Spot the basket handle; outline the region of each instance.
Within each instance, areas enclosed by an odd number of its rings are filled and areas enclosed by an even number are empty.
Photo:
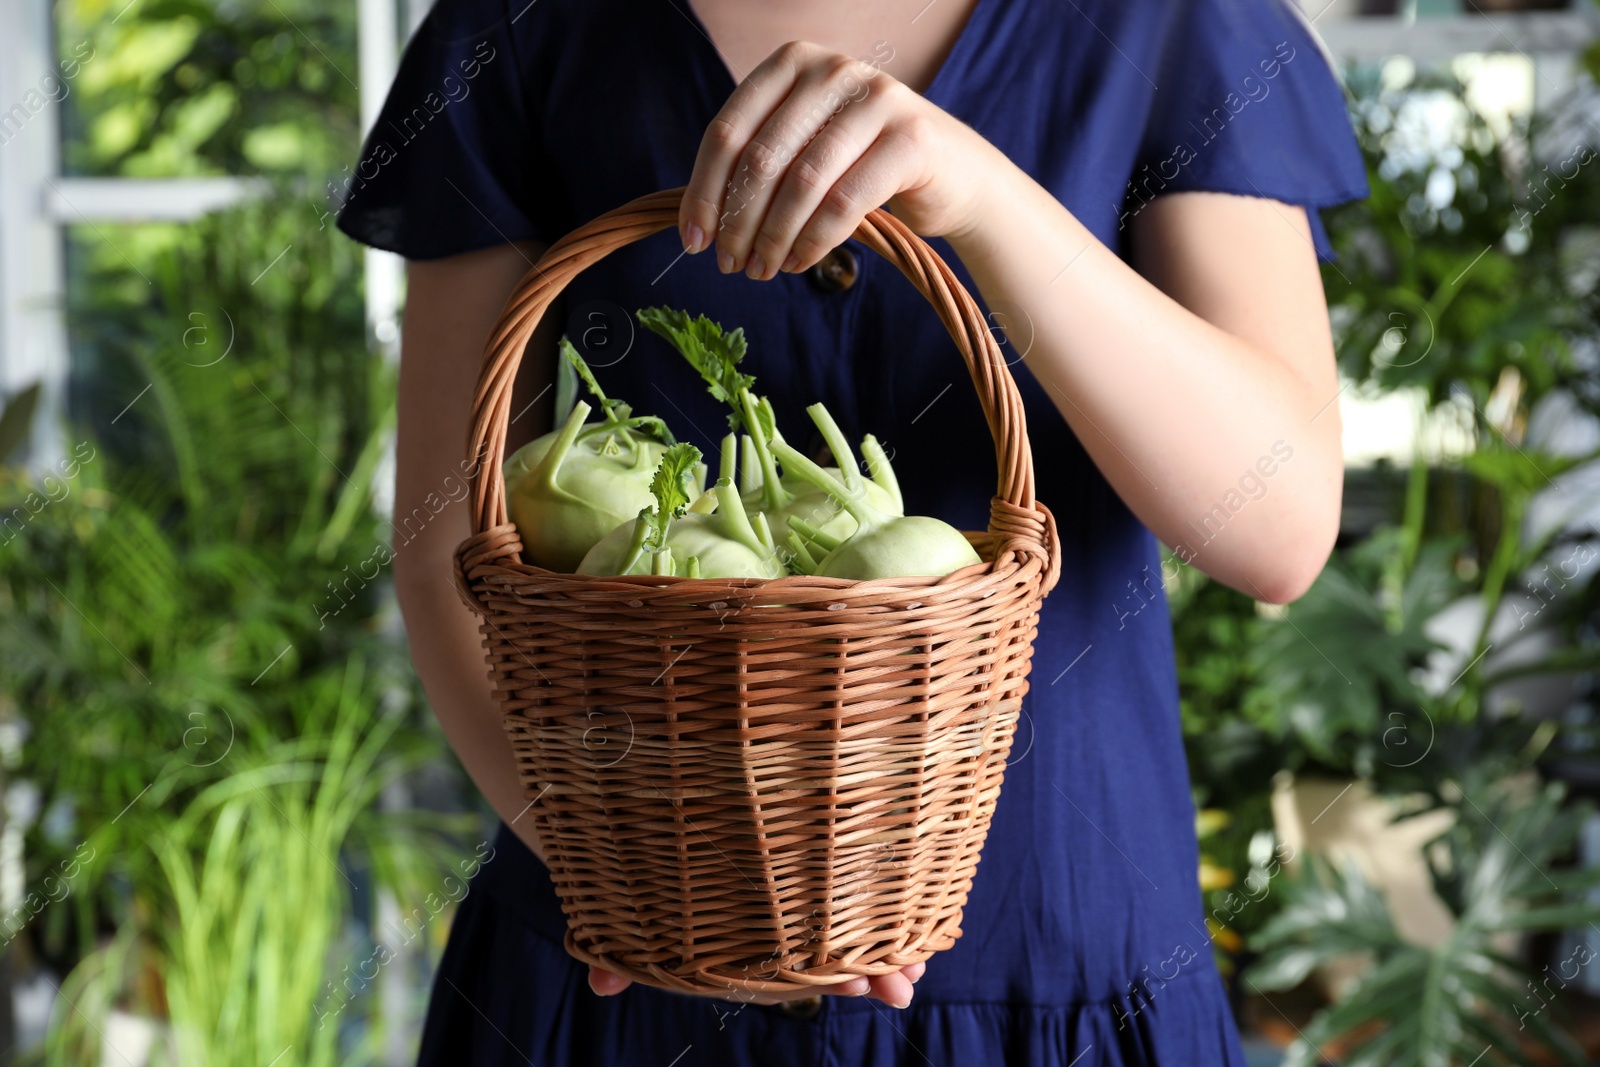
[[[862,220],[853,236],[899,268],[933,307],[956,344],[968,368],[995,443],[999,485],[991,509],[990,530],[1000,548],[1036,553],[1045,560],[1045,591],[1051,589],[1059,575],[1059,547],[1051,514],[1034,499],[1034,473],[1023,404],[997,343],[975,301],[936,252],[900,220],[876,208]],[[544,313],[577,274],[615,250],[676,225],[683,187],[645,195],[595,218],[554,243],[518,283],[488,341],[474,400],[467,452],[472,476],[473,536],[509,523],[504,483],[499,474],[507,436],[513,385],[525,347]]]

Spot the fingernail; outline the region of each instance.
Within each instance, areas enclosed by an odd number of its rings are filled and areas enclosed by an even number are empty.
[[[911,997],[908,996],[903,1002],[895,1002],[890,1005],[897,1009],[903,1009],[908,1008],[911,1002]]]
[[[719,250],[717,256],[718,266],[720,271],[725,274],[734,272],[734,258],[731,253],[725,250]]]
[[[757,253],[752,253],[747,263],[745,273],[751,280],[762,280],[765,270],[765,264],[761,256]]]
[[[799,256],[791,252],[784,261],[780,269],[783,273],[792,273],[798,269],[800,262]]]
[[[691,254],[699,253],[707,247],[707,236],[701,227],[691,221],[685,227],[683,233],[685,251]]]

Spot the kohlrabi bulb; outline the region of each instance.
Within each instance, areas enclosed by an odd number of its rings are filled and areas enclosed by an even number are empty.
[[[522,538],[527,559],[534,564],[556,571],[572,571],[595,544],[653,502],[649,483],[666,446],[630,427],[612,428],[603,423],[585,428],[584,421],[591,409],[579,401],[563,428],[526,445],[504,463],[509,513]]]

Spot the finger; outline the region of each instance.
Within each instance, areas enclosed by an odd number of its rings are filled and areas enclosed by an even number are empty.
[[[850,237],[868,212],[886,202],[899,191],[907,157],[904,147],[886,130],[848,170],[827,190],[817,208],[801,228],[792,245],[794,259],[784,266],[791,271],[803,270],[821,260],[824,255]]]
[[[743,80],[712,120],[701,140],[679,211],[679,234],[685,249],[696,252],[708,247],[716,232],[728,181],[742,149],[788,94],[815,46],[792,41],[776,50]]]
[[[898,972],[886,975],[877,976],[872,979],[872,997],[895,1008],[904,1008],[910,1005],[913,995],[913,984],[903,973]]]
[[[589,969],[589,984],[592,991],[598,996],[611,996],[621,992],[632,984],[631,980],[592,965]]]
[[[836,56],[815,64],[800,76],[792,90],[740,153],[724,200],[716,239],[719,265],[723,270],[743,270],[756,280],[774,275],[781,260],[751,260],[751,246],[769,208],[799,155],[868,97],[868,83],[862,72],[872,69],[847,56]],[[840,160],[832,177],[842,174],[876,136],[879,121],[864,115],[852,125],[854,135],[845,134],[833,142],[835,151],[849,151],[848,157]]]
[[[868,994],[871,990],[871,983],[869,978],[861,976],[833,985],[822,987],[819,992],[828,995],[856,997]]]
[[[750,277],[760,280],[773,276],[781,270],[792,272],[801,266],[798,257],[790,258],[795,240],[801,229],[821,205],[829,190],[850,170],[883,131],[886,108],[865,100],[851,104],[824,126],[788,166],[761,217],[759,225],[750,240]],[[756,260],[767,268],[762,272],[753,272]]]
[[[905,976],[907,980],[914,984],[922,977],[926,970],[926,962],[917,962],[902,969],[901,974]]]

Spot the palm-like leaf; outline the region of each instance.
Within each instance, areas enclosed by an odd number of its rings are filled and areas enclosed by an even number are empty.
[[[1552,786],[1530,801],[1519,802],[1502,795],[1465,795],[1454,827],[1442,837],[1443,859],[1428,851],[1437,887],[1455,919],[1443,943],[1430,947],[1407,942],[1395,929],[1386,901],[1353,865],[1339,870],[1315,856],[1286,889],[1290,903],[1258,933],[1254,944],[1265,953],[1247,977],[1260,991],[1283,990],[1298,984],[1318,965],[1349,956],[1367,956],[1372,963],[1340,1001],[1316,1015],[1286,1062],[1310,1067],[1319,1061],[1319,1047],[1339,1039],[1346,1047],[1345,1067],[1455,1067],[1523,1064],[1534,1051],[1575,1067],[1585,1064],[1582,1053],[1552,1017],[1556,1008],[1530,995],[1525,967],[1502,950],[1508,936],[1587,925],[1600,920],[1600,908],[1581,895],[1600,880],[1600,872],[1548,873],[1551,864],[1569,852],[1588,810],[1563,804],[1562,789]]]
[[[1264,686],[1287,712],[1281,719],[1315,758],[1338,770],[1368,775],[1387,725],[1385,713],[1395,708],[1418,709],[1429,703],[1411,675],[1437,645],[1425,632],[1427,622],[1457,586],[1449,567],[1449,545],[1430,546],[1403,577],[1398,570],[1402,547],[1393,531],[1386,531],[1349,558],[1332,562],[1305,596],[1291,607],[1282,621],[1266,629],[1251,654]]]
[[[108,825],[129,836],[107,849],[133,858],[146,852],[131,819],[116,816],[145,791],[179,805],[275,738],[313,728],[299,719],[305,681],[356,651],[378,663],[398,654],[371,623],[379,592],[371,562],[388,529],[372,510],[372,483],[392,421],[393,372],[366,353],[355,249],[294,203],[272,200],[197,223],[148,271],[160,294],[153,306],[141,282],[139,304],[99,303],[73,308],[73,328],[90,353],[77,407],[106,432],[89,436],[96,450],[64,498],[47,506],[0,549],[0,690],[28,720],[27,771],[50,803],[75,813],[78,828],[64,841],[34,831],[27,844],[31,883],[71,854],[83,834]],[[93,880],[43,916],[44,941],[64,967],[92,945],[97,927],[131,914],[127,888]],[[0,478],[0,504],[28,490],[26,482]],[[154,870],[146,864],[129,866],[136,886]],[[291,249],[268,273],[261,269],[285,247]]]

